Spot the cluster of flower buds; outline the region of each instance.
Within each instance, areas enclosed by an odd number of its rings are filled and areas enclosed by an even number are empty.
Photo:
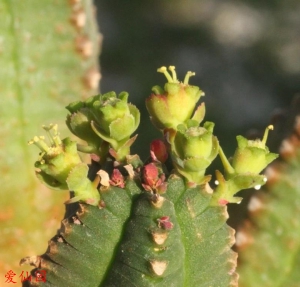
[[[140,121],[140,114],[138,109],[133,105],[128,102],[128,93],[124,92],[121,93],[117,96],[115,92],[110,92],[105,94],[92,97],[83,102],[74,102],[67,106],[67,108],[71,113],[67,118],[67,124],[72,133],[73,133],[88,143],[88,147],[79,147],[79,151],[93,153],[104,159],[108,149],[106,145],[110,146],[109,153],[118,161],[123,161],[130,152],[130,147],[137,137],[130,138],[131,134],[137,129]]]
[[[98,179],[92,182],[87,178],[88,166],[82,162],[78,154],[76,143],[68,138],[61,140],[57,131],[57,125],[51,125],[48,127],[44,126],[49,138],[50,145],[47,145],[45,138],[41,136],[39,137],[35,136],[32,140],[27,143],[34,144],[41,150],[39,159],[35,164],[37,177],[44,183],[51,188],[62,190],[66,190],[68,189],[74,191],[75,197],[71,198],[68,202],[69,203],[81,200],[92,205],[97,205],[100,199],[99,193],[97,189]]]
[[[204,94],[198,87],[189,85],[189,78],[196,73],[188,72],[183,82],[179,82],[177,78],[174,66],[169,66],[170,74],[164,66],[157,70],[166,76],[167,82],[163,89],[157,85],[151,90],[154,92],[146,101],[146,105],[151,117],[152,122],[158,129],[162,130],[169,145],[169,149],[175,169],[186,178],[187,184],[191,186],[205,184],[211,179],[211,176],[205,175],[205,171],[219,153],[223,164],[225,168],[225,177],[218,171],[216,172],[217,180],[219,184],[213,197],[214,204],[225,204],[229,202],[237,202],[241,199],[232,196],[238,191],[242,189],[261,186],[266,180],[265,176],[259,174],[265,167],[277,157],[277,155],[269,152],[266,143],[268,132],[273,126],[268,127],[262,140],[249,141],[243,137],[237,136],[238,147],[230,164],[223,152],[216,137],[213,134],[214,123],[206,122],[201,126],[200,125],[205,115],[205,105],[201,104],[196,108],[197,102]],[[164,148],[157,144],[155,147],[157,154],[163,153]],[[158,158],[154,157],[152,153],[152,158]]]
[[[199,87],[189,85],[189,78],[196,74],[188,71],[183,82],[178,81],[174,66],[169,66],[170,75],[165,67],[161,67],[158,71],[166,76],[168,82],[165,84],[164,89],[158,86],[153,87],[153,93],[146,101],[146,105],[151,117],[153,124],[164,133],[170,145],[171,154],[174,166],[178,172],[186,178],[188,183],[195,184],[203,184],[209,180],[211,176],[205,176],[205,170],[217,156],[219,146],[217,138],[212,135],[214,124],[207,121],[201,128],[200,124],[205,116],[205,105],[201,104],[196,108],[197,102],[204,94]]]
[[[266,183],[267,180],[265,176],[259,174],[266,166],[278,157],[278,154],[270,153],[266,143],[269,130],[273,130],[273,126],[269,125],[266,129],[262,140],[259,139],[255,140],[248,140],[241,136],[237,136],[238,146],[230,163],[220,147],[219,153],[225,170],[225,177],[218,171],[216,171],[216,177],[219,184],[216,189],[213,198],[213,203],[216,205],[223,205],[234,202],[240,202],[242,198],[234,197],[235,193],[242,189],[250,188],[254,187],[258,189],[261,186]]]
[[[74,102],[66,107],[70,113],[67,117],[67,125],[72,133],[88,143],[84,146],[77,144],[68,138],[61,140],[58,135],[56,125],[45,126],[51,145],[47,145],[43,137],[35,137],[28,143],[37,145],[41,151],[39,160],[36,162],[37,176],[50,187],[58,189],[68,189],[74,191],[75,196],[67,202],[83,201],[93,205],[99,204],[100,198],[98,187],[99,183],[107,187],[111,186],[125,187],[126,181],[119,169],[114,169],[110,179],[106,171],[100,170],[93,183],[87,178],[88,166],[81,161],[77,151],[89,153],[102,164],[106,162],[108,154],[115,158],[115,167],[120,163],[127,163],[127,168],[131,167],[129,173],[130,177],[135,177],[134,171],[140,173],[143,188],[157,196],[167,191],[167,185],[164,167],[170,153],[174,168],[186,179],[187,186],[204,185],[211,179],[211,175],[205,175],[206,170],[219,153],[225,170],[224,175],[216,170],[218,185],[212,197],[211,205],[224,205],[230,202],[240,202],[240,198],[234,196],[239,190],[263,185],[266,181],[265,176],[259,174],[266,166],[276,158],[278,154],[270,153],[266,145],[268,131],[274,127],[269,126],[266,130],[262,140],[248,140],[241,136],[237,136],[238,146],[230,163],[225,156],[216,137],[213,135],[214,123],[208,122],[201,124],[205,115],[205,107],[203,103],[196,107],[198,101],[204,94],[198,87],[189,85],[189,78],[196,74],[188,71],[183,82],[178,81],[174,66],[169,66],[170,74],[164,66],[157,70],[166,76],[167,82],[163,88],[156,86],[152,89],[153,93],[146,101],[146,105],[154,125],[163,132],[166,141],[156,140],[152,141],[150,148],[152,162],[146,165],[141,169],[142,163],[137,155],[130,155],[130,148],[137,136],[129,138],[137,128],[140,121],[140,112],[136,107],[128,102],[128,93],[122,92],[118,96],[113,92],[91,97],[85,101]]]

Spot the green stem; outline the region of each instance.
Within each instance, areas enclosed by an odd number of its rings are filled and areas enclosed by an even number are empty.
[[[220,145],[219,148],[219,155],[223,165],[226,172],[226,173],[230,174],[234,174],[235,172],[234,168],[232,167],[224,153]]]

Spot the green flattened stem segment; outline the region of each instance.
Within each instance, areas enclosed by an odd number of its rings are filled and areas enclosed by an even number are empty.
[[[67,202],[69,203],[77,201],[82,201],[92,205],[98,205],[100,198],[97,188],[99,181],[97,177],[93,183],[87,178],[88,166],[82,162],[78,154],[76,142],[72,141],[68,138],[61,140],[57,131],[57,125],[52,124],[48,127],[43,127],[47,132],[50,145],[47,145],[45,138],[41,136],[39,137],[35,136],[32,140],[27,143],[34,144],[41,150],[39,159],[35,163],[37,177],[50,188],[61,190],[73,190],[76,196]]]
[[[151,117],[153,124],[159,129],[163,130],[166,128],[171,128],[176,129],[178,125],[184,123],[191,118],[197,102],[204,93],[196,86],[190,86],[188,82],[191,76],[196,74],[188,71],[183,82],[178,81],[174,66],[170,66],[169,69],[172,73],[170,75],[165,67],[158,68],[158,72],[163,73],[166,77],[168,81],[165,85],[163,90],[160,86],[154,86],[152,89],[153,93],[150,97],[146,99],[146,106]],[[198,112],[198,117],[202,115]]]
[[[219,144],[217,138],[213,134],[214,123],[210,122],[206,122],[203,127],[199,127],[197,122],[190,121],[188,127],[182,124],[177,126],[177,132],[169,131],[169,139],[171,146],[173,163],[178,172],[184,176],[189,183],[198,184],[204,184],[210,180],[210,176],[205,176],[205,170],[217,156],[219,148]]]
[[[177,220],[173,203],[162,196],[154,196],[147,192],[139,195],[133,205],[130,219],[126,223],[124,231],[124,235],[117,249],[116,255],[111,267],[108,272],[106,280],[102,286],[118,286],[123,287],[131,286],[160,287],[183,286],[184,280],[184,264],[185,252],[182,240],[182,236],[179,224]]]
[[[103,95],[98,95],[90,98],[84,102],[75,102],[66,107],[71,113],[67,119],[68,126],[73,133],[87,142],[90,148],[86,148],[87,152],[90,150],[101,157],[106,157],[104,153],[108,150],[103,148],[102,140],[110,145],[110,154],[119,161],[123,161],[126,156],[130,154],[130,147],[137,137],[130,138],[131,134],[137,129],[140,121],[140,114],[138,109],[133,105],[127,102],[128,100],[128,93],[124,92],[120,93],[118,97],[115,92],[110,92]],[[80,118],[79,117],[84,120],[75,121]]]
[[[215,191],[212,202],[213,205],[223,205],[229,203],[240,202],[242,198],[234,197],[234,194],[241,190],[254,187],[258,190],[268,179],[263,175],[258,174],[270,163],[278,157],[278,154],[270,153],[266,143],[269,130],[273,130],[273,126],[269,125],[266,129],[262,140],[248,140],[241,136],[237,136],[238,147],[236,150],[231,163],[229,162],[221,148],[219,150],[219,154],[225,170],[225,177],[218,171],[216,171],[216,177],[219,184]]]

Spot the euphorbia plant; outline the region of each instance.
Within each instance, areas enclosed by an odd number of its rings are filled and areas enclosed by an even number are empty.
[[[77,144],[69,139],[60,139],[54,125],[47,129],[51,145],[46,145],[43,138],[35,136],[31,142],[39,146],[41,153],[36,165],[38,177],[50,187],[72,190],[65,218],[56,236],[52,238],[45,254],[23,258],[20,263],[28,263],[37,267],[32,272],[32,280],[25,281],[23,286],[35,286],[40,284],[33,282],[35,275],[45,270],[49,286],[175,286],[237,286],[238,277],[235,271],[237,255],[231,250],[234,239],[234,231],[225,224],[227,219],[226,204],[241,201],[233,196],[239,190],[265,184],[267,178],[259,173],[278,156],[270,152],[266,146],[268,127],[263,140],[250,141],[238,136],[238,146],[231,163],[227,160],[213,131],[214,123],[206,122],[202,124],[205,114],[205,107],[203,103],[197,106],[198,101],[204,94],[197,86],[189,85],[189,79],[194,73],[188,72],[183,82],[178,81],[174,66],[170,66],[171,75],[164,66],[157,70],[166,75],[167,81],[164,87],[154,86],[152,95],[145,100],[153,125],[162,132],[162,138],[153,140],[150,144],[150,157],[144,164],[137,155],[131,155],[130,148],[137,136],[133,135],[139,123],[140,114],[137,108],[128,102],[128,94],[123,92],[118,96],[113,92],[92,97],[82,102],[71,103],[68,107],[67,125],[72,132],[87,144]],[[216,176],[219,184],[214,191],[210,185],[211,175],[206,175],[206,169],[219,154],[224,166],[224,175],[216,170]],[[90,165],[82,162],[78,152],[90,153],[92,159]]]

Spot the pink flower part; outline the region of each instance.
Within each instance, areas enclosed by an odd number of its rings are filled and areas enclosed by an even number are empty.
[[[157,140],[153,140],[150,145],[150,152],[152,160],[156,161],[157,160],[163,163],[167,160],[168,156],[167,150],[166,146],[162,140],[156,139]]]
[[[158,222],[159,229],[160,228],[167,230],[171,230],[173,227],[174,226],[172,222],[170,221],[170,217],[168,216],[164,216],[162,217],[157,220]]]
[[[161,194],[165,193],[167,189],[168,183],[166,182],[162,182],[157,188],[158,193]]]
[[[218,205],[224,206],[228,204],[230,202],[228,200],[224,199],[219,199],[218,203],[220,204]]]
[[[116,186],[123,188],[125,187],[125,183],[124,178],[120,171],[118,169],[114,169],[111,176],[111,180],[109,181],[111,185]]]
[[[143,173],[143,179],[144,183],[142,183],[142,185],[146,191],[154,192],[163,193],[165,192],[167,188],[167,184],[165,181],[165,174],[163,173],[159,174],[159,170],[155,163],[151,163],[144,166]]]
[[[91,154],[90,156],[93,161],[98,162],[100,161],[100,157],[99,156],[95,154]]]
[[[117,157],[117,152],[112,148],[110,148],[109,151],[110,155],[115,158]]]
[[[145,184],[151,187],[154,187],[159,179],[159,173],[158,169],[154,163],[151,163],[144,166],[143,175],[143,179]]]

